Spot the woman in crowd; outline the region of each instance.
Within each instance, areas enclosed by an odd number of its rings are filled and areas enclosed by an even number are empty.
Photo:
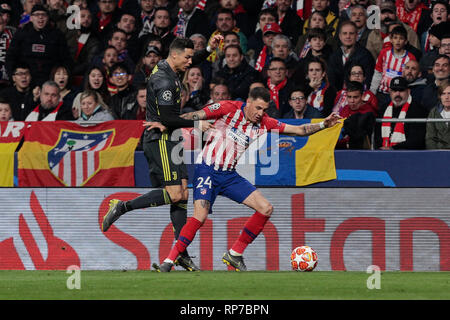
[[[79,92],[76,88],[72,87],[71,83],[71,75],[70,71],[67,67],[63,66],[57,66],[52,69],[50,76],[50,80],[53,80],[59,86],[61,99],[64,103],[64,104],[68,106],[72,106],[74,99]]]
[[[320,112],[323,117],[327,117],[331,113],[336,95],[336,89],[329,83],[328,78],[326,72],[326,63],[323,59],[312,57],[307,66],[307,104],[315,108]]]
[[[103,101],[99,93],[95,91],[91,90],[86,90],[81,93],[80,100],[80,117],[76,120],[81,122],[86,121],[110,121],[114,119],[111,113],[107,110]]]
[[[208,87],[205,85],[203,76],[201,68],[198,66],[192,66],[186,71],[184,76],[183,83],[186,87],[188,91],[188,95],[186,105],[182,108],[185,110],[192,110],[194,111],[202,109],[209,99]]]

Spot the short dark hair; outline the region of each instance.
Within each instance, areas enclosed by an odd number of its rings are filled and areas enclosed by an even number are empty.
[[[225,8],[221,7],[218,11],[217,13],[217,17],[219,14],[223,14],[223,13],[231,15],[231,16],[234,21],[235,17],[233,11],[227,8]]]
[[[257,87],[250,90],[249,94],[249,98],[254,99],[252,100],[261,99],[266,102],[270,102],[270,98],[271,98],[269,90],[265,88],[261,87]]]
[[[136,91],[142,90],[146,90],[147,88],[147,87],[146,83],[139,83],[136,87]]]
[[[272,15],[275,19],[277,22],[278,20],[278,15],[277,11],[272,8],[265,8],[260,11],[258,15],[258,21],[262,15],[268,14]]]
[[[270,66],[272,62],[280,62],[284,64],[286,67],[286,63],[284,59],[278,57],[274,57],[270,60],[269,65]]]
[[[390,33],[391,40],[393,36],[396,35],[402,36],[405,39],[407,39],[407,32],[406,28],[401,25],[394,27]]]
[[[243,51],[240,45],[236,45],[233,44],[229,45],[224,48],[224,52],[230,48],[235,48],[239,51],[240,55],[243,55]]]
[[[313,28],[309,30],[307,36],[309,41],[311,41],[312,38],[320,38],[324,41],[326,41],[326,34],[325,30],[324,30],[320,28]]]
[[[176,51],[183,51],[186,49],[194,49],[194,44],[192,40],[188,38],[175,38],[172,42],[169,47],[169,52]]]
[[[117,28],[117,27],[113,29],[110,34],[108,40],[111,40],[112,39],[114,34],[118,32],[123,33],[126,37],[127,35],[127,33],[123,30],[119,28]]]
[[[110,71],[111,74],[118,69],[121,69],[126,71],[128,75],[129,73],[130,75],[130,71],[127,65],[123,62],[117,62],[111,66]]]
[[[364,87],[362,83],[355,81],[350,81],[346,83],[347,87],[347,92],[351,92],[358,91],[361,93],[361,96],[364,92]]]
[[[449,64],[450,62],[450,57],[446,56],[448,55],[443,54],[439,54],[433,61],[433,65],[434,65],[436,61],[443,58],[447,60]]]
[[[306,89],[302,86],[296,86],[290,91],[289,96],[290,98],[294,92],[302,92],[306,97]]]

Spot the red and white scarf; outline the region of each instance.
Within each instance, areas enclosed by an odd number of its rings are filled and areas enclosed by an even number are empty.
[[[413,11],[409,12],[406,11],[405,7],[404,0],[397,0],[396,4],[397,10],[397,16],[400,20],[401,21],[407,24],[416,32],[417,32],[418,25],[421,17],[422,11],[423,9],[427,9],[427,8],[423,3],[419,3]]]
[[[77,51],[75,55],[74,59],[76,62],[84,46],[87,42],[88,39],[90,35],[90,33],[84,33],[79,36],[77,44],[78,44],[77,49]]]
[[[63,101],[60,101],[56,108],[51,112],[44,118],[40,121],[55,121],[56,119],[57,114],[60,108],[63,104]],[[39,117],[39,112],[40,104],[31,112],[30,113],[25,120],[26,121],[38,121]]]
[[[314,91],[308,96],[307,103],[311,106],[319,110],[320,111],[322,111],[324,106],[324,95],[329,86],[325,81],[321,84],[321,85],[318,90]]]
[[[266,44],[261,51],[258,57],[255,65],[255,69],[260,72],[262,71],[265,65],[266,60],[267,56],[267,48]]]
[[[404,122],[397,122],[394,127],[394,133],[391,132],[391,122],[383,122],[381,129],[382,143],[383,147],[391,147],[400,143],[406,141],[405,131],[404,126]],[[407,102],[403,105],[399,115],[397,119],[405,119],[406,115],[411,103],[412,99],[411,94],[408,98]],[[393,102],[391,102],[387,108],[383,116],[383,119],[392,119],[393,107]]]
[[[279,91],[286,85],[287,81],[287,79],[285,79],[277,85],[271,83],[271,79],[269,78],[268,77],[267,84],[270,91],[271,97],[271,98],[275,103],[276,106],[278,110],[280,109],[279,102]]]

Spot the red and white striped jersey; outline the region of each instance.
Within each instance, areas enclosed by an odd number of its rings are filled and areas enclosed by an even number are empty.
[[[202,109],[206,112],[207,119],[217,119],[214,123],[214,129],[207,131],[206,143],[200,155],[201,159],[197,163],[203,162],[208,165],[214,165],[215,170],[234,170],[238,160],[250,145],[253,142],[259,137],[271,130],[277,130],[281,133],[285,128],[285,124],[265,114],[260,122],[256,124],[246,120],[244,111],[245,103],[237,101],[227,101],[211,104]]]
[[[415,56],[405,49],[404,55],[398,58],[394,56],[394,52],[392,47],[387,47],[381,51],[378,57],[376,65],[375,70],[382,73],[382,79],[378,90],[384,93],[389,93],[389,87],[391,79],[402,75],[404,68],[405,64],[411,60],[416,60]]]

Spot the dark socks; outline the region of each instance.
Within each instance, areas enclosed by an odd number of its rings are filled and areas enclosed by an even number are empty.
[[[165,189],[159,189],[155,190],[149,192],[134,199],[123,203],[123,211],[124,213],[132,210],[144,208],[153,207],[169,204],[172,202],[169,195]]]

